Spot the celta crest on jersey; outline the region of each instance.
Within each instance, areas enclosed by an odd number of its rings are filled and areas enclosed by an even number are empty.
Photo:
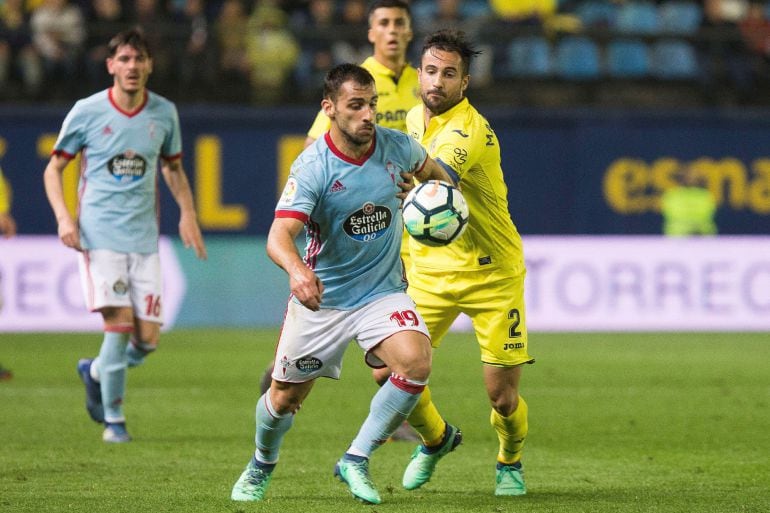
[[[147,160],[142,156],[131,150],[126,151],[113,157],[108,161],[107,166],[110,173],[114,176],[117,181],[136,181],[142,178],[145,174],[147,170]]]
[[[391,224],[393,216],[389,208],[381,205],[376,205],[368,201],[358,210],[349,215],[347,219],[344,221],[343,228],[346,234],[355,240],[365,242],[372,241],[383,235]]]
[[[396,183],[395,172],[396,174],[396,166],[389,160],[388,160],[385,165],[385,169],[388,173],[391,179],[394,184]]]

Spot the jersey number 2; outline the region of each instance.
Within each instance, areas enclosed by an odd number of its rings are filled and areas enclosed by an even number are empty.
[[[517,338],[522,336],[522,332],[517,330],[521,321],[520,317],[520,313],[518,309],[513,309],[508,312],[508,318],[512,320],[512,322],[509,328],[509,338]]]

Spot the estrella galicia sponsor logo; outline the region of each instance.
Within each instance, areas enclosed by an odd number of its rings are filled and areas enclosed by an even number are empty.
[[[148,166],[145,158],[133,151],[129,150],[113,157],[109,160],[107,166],[110,173],[114,176],[117,181],[136,181],[140,179],[145,175]]]
[[[113,290],[116,294],[120,295],[124,295],[128,292],[128,287],[126,283],[121,280],[119,280],[113,284]]]
[[[321,360],[315,357],[310,356],[306,356],[300,358],[295,361],[295,365],[298,371],[304,374],[308,374],[318,370],[324,365]]]
[[[362,208],[352,213],[344,223],[343,228],[347,235],[358,241],[367,242],[373,241],[384,234],[392,221],[392,216],[391,212],[387,207],[367,202]]]

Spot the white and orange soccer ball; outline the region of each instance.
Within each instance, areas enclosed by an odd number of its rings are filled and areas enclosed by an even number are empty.
[[[403,202],[403,218],[406,230],[414,239],[428,246],[443,246],[449,244],[462,234],[468,224],[469,214],[466,202],[459,189],[448,183],[437,180],[431,180],[420,184],[411,191]]]

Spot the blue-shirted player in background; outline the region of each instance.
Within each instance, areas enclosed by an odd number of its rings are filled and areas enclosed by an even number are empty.
[[[334,474],[348,485],[354,497],[372,505],[382,501],[368,474],[369,457],[407,417],[428,380],[431,364],[430,339],[413,301],[405,294],[406,282],[400,257],[402,231],[401,200],[412,186],[412,173],[422,181],[432,178],[450,180],[446,173],[417,142],[404,133],[375,125],[377,94],[372,75],[362,67],[345,63],[332,69],[325,79],[322,107],[332,124],[330,130],[307,148],[293,163],[268,236],[267,251],[271,259],[288,273],[291,296],[277,349],[271,387],[257,402],[256,423],[256,451],[232,490],[232,500],[255,501],[262,500],[278,459],[281,442],[317,377],[340,377],[343,354],[352,338],[365,352],[368,365],[390,367],[391,376],[373,397],[369,414],[352,443],[336,464]],[[299,253],[294,240],[305,227],[306,243],[304,259]]]
[[[180,209],[179,233],[184,246],[193,247],[199,259],[206,259],[206,250],[196,216],[191,189],[181,163],[181,137],[177,110],[172,102],[147,90],[146,83],[152,71],[152,60],[146,40],[137,28],[116,35],[108,44],[107,70],[115,78],[112,87],[77,102],[65,118],[50,160],[44,172],[45,189],[58,223],[58,235],[65,245],[78,251],[82,285],[88,309],[100,312],[104,320],[104,340],[96,360],[84,359],[78,363],[78,372],[86,387],[86,406],[93,420],[104,424],[103,441],[117,443],[129,441],[123,408],[127,367],[138,365],[157,347],[162,319],[163,294],[158,249],[157,174],[159,161],[162,175]],[[82,152],[82,166],[79,184],[79,202],[77,219],[73,219],[65,204],[61,177],[65,167],[78,152]]]

